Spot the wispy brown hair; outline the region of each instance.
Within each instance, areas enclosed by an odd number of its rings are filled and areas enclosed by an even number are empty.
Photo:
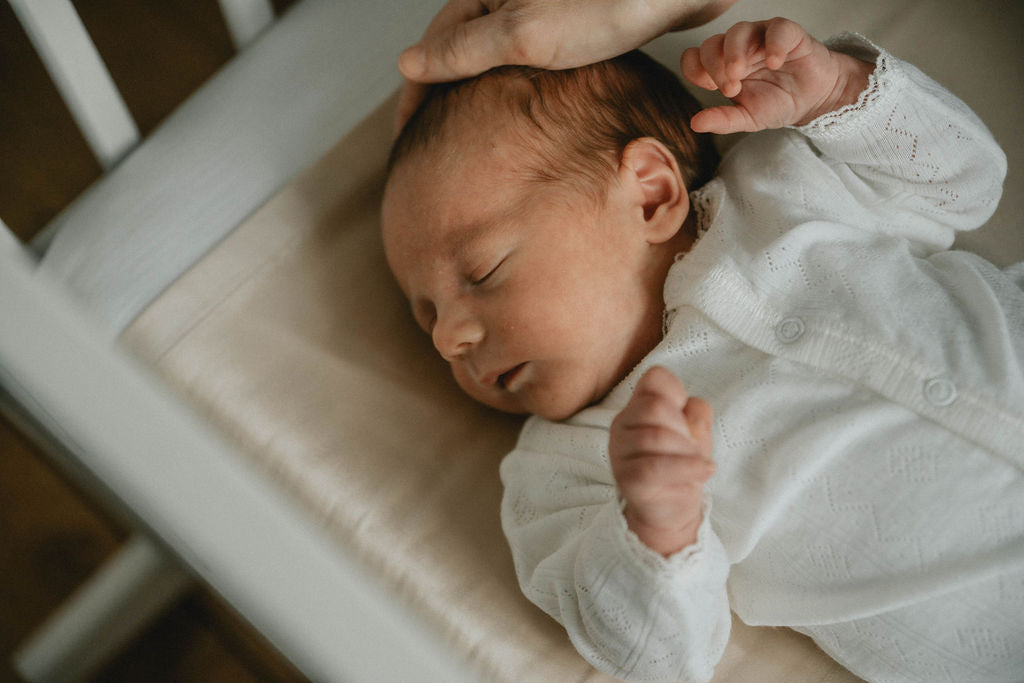
[[[615,58],[575,69],[551,71],[519,66],[498,67],[471,79],[430,86],[423,102],[405,125],[394,144],[388,162],[388,174],[403,158],[442,139],[448,124],[459,112],[490,105],[493,112],[505,112],[530,124],[541,135],[531,145],[529,135],[523,135],[524,141],[538,156],[529,174],[539,182],[568,182],[601,197],[625,147],[633,139],[652,136],[666,145],[675,156],[688,190],[697,189],[709,179],[719,159],[709,136],[692,132],[688,121],[701,107],[672,72],[640,51],[633,51]]]

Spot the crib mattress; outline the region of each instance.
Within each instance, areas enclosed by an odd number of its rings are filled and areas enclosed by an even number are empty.
[[[286,490],[331,537],[357,553],[386,587],[431,621],[455,653],[473,664],[487,681],[613,681],[589,666],[575,651],[561,628],[521,596],[500,526],[498,462],[514,442],[521,421],[480,407],[461,394],[425,335],[418,330],[386,268],[378,235],[379,205],[385,157],[390,140],[391,99],[334,146],[320,161],[289,183],[143,310],[122,335],[123,343],[153,364],[168,383],[213,420],[253,463]],[[1024,258],[1019,225],[1021,139],[1014,117],[1023,105],[1018,50],[1000,21],[1019,26],[1023,12],[1015,2],[982,11],[944,2],[847,3],[794,0],[772,4],[771,13],[793,16],[821,36],[837,26],[859,30],[935,75],[983,115],[1010,156],[1009,192],[989,227],[959,242],[1002,265]],[[786,629],[751,628],[734,618],[733,633],[715,681],[858,681],[804,637]],[[657,41],[650,50],[667,62],[677,58],[682,39],[674,36]],[[753,1],[741,0],[727,21],[761,15]],[[968,66],[961,55],[984,39],[988,55]]]

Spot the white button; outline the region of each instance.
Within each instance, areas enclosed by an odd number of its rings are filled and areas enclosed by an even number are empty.
[[[776,326],[775,331],[777,338],[783,343],[792,343],[799,339],[805,332],[805,326],[802,319],[794,316],[785,318]]]
[[[944,378],[934,378],[925,382],[923,391],[925,399],[934,406],[941,407],[950,405],[957,399],[957,392],[955,384],[951,380]]]

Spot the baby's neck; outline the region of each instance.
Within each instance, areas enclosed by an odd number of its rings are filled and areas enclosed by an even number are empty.
[[[633,347],[637,352],[633,358],[626,359],[620,370],[619,382],[662,341],[663,335],[664,305],[664,285],[671,267],[683,255],[689,252],[695,242],[694,234],[695,224],[691,212],[683,226],[671,239],[659,244],[651,245],[652,251],[650,265],[644,273],[645,307],[640,328],[636,330]]]

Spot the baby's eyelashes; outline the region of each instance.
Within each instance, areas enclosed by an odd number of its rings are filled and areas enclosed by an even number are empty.
[[[483,284],[493,276],[500,268],[506,259],[503,258],[491,267],[486,269],[477,269],[477,272],[484,271],[482,275],[472,275],[468,278],[469,282],[472,286],[478,286]]]

